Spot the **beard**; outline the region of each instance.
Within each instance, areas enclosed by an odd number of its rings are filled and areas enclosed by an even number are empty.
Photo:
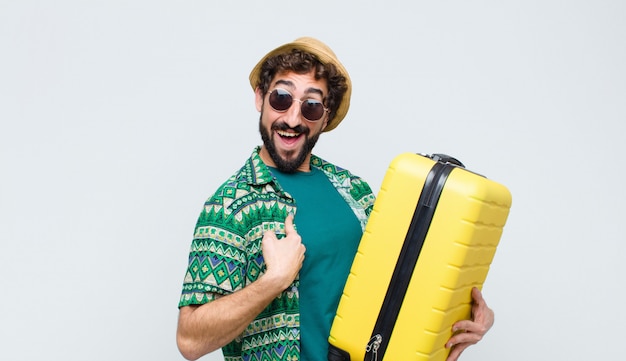
[[[272,124],[271,128],[271,132],[263,126],[261,119],[259,122],[259,129],[263,143],[275,165],[278,170],[285,173],[295,173],[305,160],[308,154],[311,152],[319,138],[320,133],[316,133],[309,137],[310,133],[310,129],[302,125],[291,128],[284,122],[277,122]],[[296,152],[295,156],[288,158],[281,157],[274,144],[275,130],[288,130],[290,129],[301,134],[301,136],[305,137],[305,143],[297,152],[297,150],[288,154],[288,156]]]

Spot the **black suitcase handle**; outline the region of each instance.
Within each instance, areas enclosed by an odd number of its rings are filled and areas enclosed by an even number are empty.
[[[421,154],[433,160],[441,163],[454,165],[462,168],[466,168],[462,162],[455,158],[446,154],[440,153],[435,153],[431,155]]]

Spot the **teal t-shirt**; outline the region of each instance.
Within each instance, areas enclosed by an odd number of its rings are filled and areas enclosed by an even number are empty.
[[[292,174],[283,173],[272,167],[271,171],[285,191],[295,199],[296,205],[295,226],[306,248],[304,263],[299,276],[301,355],[301,361],[327,361],[328,337],[340,298],[362,235],[360,223],[351,209],[321,170],[314,168],[309,172],[299,172]]]

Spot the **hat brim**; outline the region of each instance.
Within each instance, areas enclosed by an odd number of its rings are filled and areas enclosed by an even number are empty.
[[[261,69],[263,64],[268,58],[297,49],[315,55],[322,64],[333,64],[341,74],[345,77],[347,89],[336,112],[323,131],[327,132],[337,127],[345,117],[349,109],[352,85],[351,80],[347,71],[330,48],[319,40],[309,37],[301,37],[290,43],[285,44],[276,48],[265,55],[256,65],[252,70],[249,76],[249,80],[253,90],[256,90],[260,77]]]

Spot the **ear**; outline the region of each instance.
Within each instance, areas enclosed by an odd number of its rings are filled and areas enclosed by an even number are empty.
[[[327,126],[328,125],[330,116],[329,113],[326,113],[325,120],[324,119],[323,124],[321,130],[321,131],[325,131],[324,130]]]
[[[259,87],[256,87],[255,92],[255,105],[258,112],[261,112],[262,110],[263,103],[264,99],[264,95]]]

